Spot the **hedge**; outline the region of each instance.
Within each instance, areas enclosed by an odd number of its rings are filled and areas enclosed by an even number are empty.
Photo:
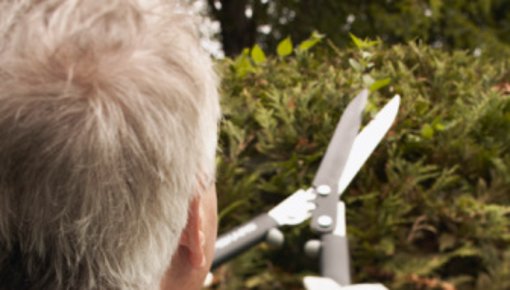
[[[325,42],[310,50],[311,45],[288,49],[291,44],[282,42],[278,56],[269,58],[257,47],[234,59],[222,60],[218,65],[223,75],[222,102],[224,117],[221,124],[217,185],[219,200],[221,233],[269,209],[299,188],[309,187],[337,122],[347,104],[362,88],[371,87],[373,91],[366,112],[367,120],[395,94],[401,94],[402,104],[395,124],[342,197],[347,206],[348,231],[355,282],[381,282],[391,289],[510,289],[510,132],[509,61],[474,56],[464,51],[447,52],[414,43],[387,47],[377,42],[364,41],[353,37],[357,46],[342,51]],[[286,237],[284,246],[278,250],[262,244],[217,270],[213,289],[302,289],[301,278],[305,275],[318,273],[318,261],[302,255],[304,243],[314,237],[306,223],[297,227],[282,229]]]

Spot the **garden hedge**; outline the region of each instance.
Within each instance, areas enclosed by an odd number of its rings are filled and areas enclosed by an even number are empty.
[[[257,46],[237,58],[220,61],[218,65],[223,77],[222,92],[223,119],[221,125],[217,183],[220,212],[220,234],[225,231],[269,209],[299,188],[309,187],[337,122],[348,102],[363,88],[370,87],[372,91],[366,113],[367,120],[396,93],[402,97],[401,108],[395,124],[342,197],[347,206],[348,229],[354,282],[381,282],[391,289],[510,289],[510,133],[509,60],[477,57],[462,51],[446,52],[413,43],[387,47],[378,42],[364,41],[353,37],[356,44],[353,48],[340,50],[324,41],[312,49],[317,37],[297,48],[282,42],[278,51],[279,56],[268,58]],[[306,223],[301,226],[283,229],[286,239],[283,247],[277,250],[262,244],[217,270],[213,289],[302,289],[300,279],[305,275],[317,273],[318,261],[305,257],[302,250],[305,242],[314,237]]]

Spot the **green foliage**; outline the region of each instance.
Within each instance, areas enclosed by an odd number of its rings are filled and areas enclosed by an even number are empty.
[[[303,54],[307,52],[316,45],[322,40],[324,36],[316,32],[313,32],[310,37],[299,44],[295,49],[297,54]],[[291,55],[294,50],[294,46],[290,37],[287,37],[278,43],[276,50],[278,56],[283,58]]]
[[[290,37],[288,37],[286,38],[278,44],[277,49],[277,54],[281,57],[285,57],[291,54],[293,50],[293,46],[292,41]]]
[[[367,114],[373,114],[396,93],[402,95],[402,104],[396,123],[342,197],[347,204],[348,228],[355,282],[370,281],[384,282],[390,289],[434,289],[424,281],[438,281],[439,285],[453,285],[458,289],[483,289],[510,290],[510,123],[510,97],[499,91],[509,80],[509,62],[505,59],[497,61],[475,57],[463,51],[446,52],[413,43],[388,47],[379,44],[358,46],[352,49],[340,50],[331,44],[327,54],[316,55],[312,51],[289,58],[289,38],[278,51],[279,58],[267,58],[261,61],[259,56],[246,52],[234,60],[227,59],[220,63],[224,78],[222,89],[224,117],[221,125],[220,144],[222,151],[218,158],[218,190],[222,232],[272,207],[299,188],[306,188],[310,185],[339,117],[352,97],[363,88],[371,86],[372,90]],[[313,237],[307,224],[284,230],[286,238],[285,248],[275,251],[263,244],[218,270],[216,289],[301,289],[300,277],[317,271],[318,262],[304,257],[301,253],[305,241]],[[436,9],[441,9],[440,1],[435,1]]]
[[[297,52],[299,53],[303,53],[309,50],[319,43],[324,37],[324,35],[317,33],[319,32],[314,31],[310,37],[306,40],[301,43],[300,44],[297,48]]]
[[[253,60],[255,64],[260,64],[265,62],[266,60],[266,56],[264,52],[259,45],[256,45],[252,48],[251,53],[251,57]]]
[[[221,21],[223,30],[223,41],[229,55],[234,52],[228,49],[231,45],[227,42],[235,40],[240,41],[246,39],[245,35],[268,48],[275,48],[282,35],[290,35],[295,40],[306,39],[314,30],[323,33],[340,48],[352,44],[347,34],[352,33],[364,37],[380,37],[387,43],[393,44],[416,40],[426,44],[449,49],[469,49],[474,52],[490,55],[499,54],[505,51],[508,56],[510,40],[510,2],[506,0],[398,0],[379,1],[359,0],[298,0],[276,1],[243,0],[233,1],[219,0],[225,9],[212,14]],[[237,38],[228,38],[224,35],[231,32],[234,28],[246,27],[238,32]],[[266,34],[252,28],[262,26],[271,27],[270,33]],[[247,19],[244,14],[248,6],[253,12],[253,17]],[[214,5],[215,1],[209,1],[211,10],[215,11]],[[235,12],[237,17],[230,15],[231,11]]]
[[[354,34],[351,33],[349,34],[355,46],[359,49],[367,49],[376,46],[380,44],[380,41],[364,40],[361,39],[354,35]]]

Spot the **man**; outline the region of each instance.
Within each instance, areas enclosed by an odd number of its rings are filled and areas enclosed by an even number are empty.
[[[190,16],[175,3],[143,0],[0,0],[0,290],[120,289],[124,290],[195,289],[200,287],[211,263],[216,232],[216,199],[214,187],[214,159],[219,111],[216,77],[209,57],[200,49]]]

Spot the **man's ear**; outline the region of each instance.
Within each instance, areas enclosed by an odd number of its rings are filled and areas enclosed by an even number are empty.
[[[188,211],[188,217],[187,224],[181,235],[179,246],[182,248],[186,249],[188,262],[194,268],[202,268],[206,266],[205,241],[205,236],[203,230],[203,225],[201,207],[201,199],[200,194],[197,194],[191,202]]]

